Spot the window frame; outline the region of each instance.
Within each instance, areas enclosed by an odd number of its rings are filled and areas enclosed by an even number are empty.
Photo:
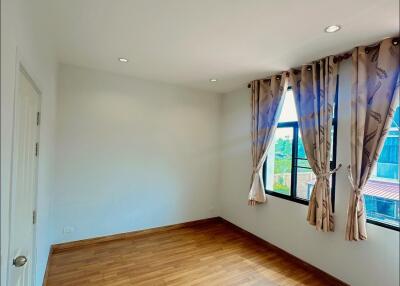
[[[291,174],[291,182],[290,195],[286,195],[276,192],[269,190],[265,187],[265,193],[269,195],[305,205],[309,205],[309,201],[307,200],[296,197],[297,185],[297,171],[294,156],[296,156],[297,160],[298,148],[298,131],[299,133],[298,121],[292,121],[290,122],[285,122],[279,123],[277,128],[286,127],[293,127],[292,155]],[[332,123],[333,131],[333,144],[331,145],[333,149],[332,160],[330,164],[331,170],[336,168],[337,160],[337,133],[339,116],[338,111],[339,100],[338,96],[338,92],[339,88],[337,88],[335,95],[334,115]],[[376,225],[384,228],[400,232],[400,226],[398,227],[394,225],[388,224],[368,218],[366,214],[366,222],[370,224]],[[335,201],[336,179],[336,173],[332,173],[332,179],[331,194],[332,210],[334,213],[335,209]],[[266,163],[264,163],[263,168],[263,176],[264,184],[266,181]],[[289,86],[287,90],[293,89]],[[339,85],[339,78],[338,80],[338,87]]]
[[[399,232],[400,232],[400,225],[398,226],[397,226],[390,224],[386,223],[376,220],[368,218],[367,209],[365,209],[366,217],[366,222],[371,224],[375,225],[388,229],[393,230]],[[400,208],[400,202],[398,202],[397,208]],[[365,195],[363,198],[365,203]],[[366,208],[366,206],[364,203],[364,207]],[[385,141],[387,139],[386,137]],[[399,108],[398,106],[397,108]],[[378,159],[379,161],[379,158]]]
[[[299,159],[298,156],[298,148],[299,130],[298,121],[291,121],[289,122],[284,122],[278,123],[277,128],[282,128],[286,127],[293,128],[292,152],[291,173],[291,178],[290,195],[283,194],[270,190],[266,189],[266,174],[267,170],[266,166],[267,159],[263,166],[263,177],[265,193],[273,196],[287,200],[305,205],[309,205],[309,201],[301,198],[297,197],[297,171],[298,165],[297,163]],[[336,90],[334,101],[334,114],[332,122],[333,133],[332,152],[332,159],[330,162],[330,170],[336,168],[337,148],[337,133],[338,111],[338,87]],[[336,178],[336,174],[333,172],[332,177],[331,194],[332,210],[334,213],[335,209],[335,198]],[[292,90],[290,86],[287,89],[287,91]]]
[[[385,228],[400,232],[400,227],[395,226],[395,225],[388,224],[374,220],[368,218],[366,220],[366,222],[371,224],[379,226]],[[367,217],[367,214],[366,216]]]

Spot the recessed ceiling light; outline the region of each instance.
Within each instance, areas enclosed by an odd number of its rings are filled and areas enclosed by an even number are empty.
[[[124,58],[118,58],[119,61],[123,63],[127,63],[128,61],[128,59]]]
[[[342,28],[341,27],[340,25],[331,25],[329,26],[328,26],[325,28],[325,32],[328,33],[333,33],[338,31]]]
[[[216,78],[212,78],[208,81],[213,82],[217,82],[217,79]]]

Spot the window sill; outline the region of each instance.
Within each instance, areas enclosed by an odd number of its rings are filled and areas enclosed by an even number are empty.
[[[308,205],[310,203],[306,200],[301,199],[297,198],[294,198],[290,196],[275,192],[269,190],[265,190],[265,193],[269,195],[287,200],[292,202],[299,203],[304,205]],[[400,232],[400,227],[398,227],[380,222],[369,219],[367,219],[367,223],[373,224],[375,225],[389,229]]]
[[[378,226],[393,230],[395,231],[399,231],[400,233],[400,227],[392,226],[394,225],[387,224],[377,221],[369,219],[367,219],[367,223],[373,224]]]
[[[265,193],[269,195],[284,199],[290,201],[297,203],[304,204],[302,205],[307,205],[310,203],[306,200],[305,200],[295,197],[289,196],[291,195],[286,195],[279,193],[268,190],[265,190]]]

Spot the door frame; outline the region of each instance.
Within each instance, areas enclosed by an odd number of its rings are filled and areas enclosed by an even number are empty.
[[[16,53],[15,73],[13,106],[12,127],[11,157],[10,176],[10,187],[9,208],[8,231],[9,229],[8,240],[8,252],[6,280],[9,284],[10,274],[13,266],[10,262],[13,260],[11,247],[13,214],[15,203],[15,197],[16,188],[15,184],[16,180],[15,175],[15,166],[14,162],[15,158],[16,140],[16,132],[17,104],[17,99],[19,91],[21,78],[20,77],[20,73],[31,83],[38,96],[38,111],[41,112],[42,94],[41,90],[39,87],[37,78],[33,76],[32,69],[29,68],[27,62],[17,48]],[[33,226],[32,251],[32,285],[35,286],[36,280],[37,245],[36,241],[37,233],[37,219],[36,222]],[[36,212],[37,217],[37,203],[39,164],[39,157],[37,157],[36,164],[36,171],[34,184],[33,207]],[[40,124],[38,125],[38,142],[40,142]]]

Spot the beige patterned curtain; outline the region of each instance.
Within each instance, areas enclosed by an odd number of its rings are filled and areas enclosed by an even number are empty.
[[[252,143],[252,158],[253,166],[252,181],[248,199],[250,205],[254,205],[257,203],[264,203],[266,198],[262,173],[262,167],[266,158],[267,151],[272,141],[277,126],[277,122],[279,117],[283,102],[284,95],[287,89],[287,77],[285,72],[284,74],[273,77],[269,79],[252,81],[251,85],[252,97],[251,95],[252,105],[252,125],[251,129]]]
[[[349,166],[349,178],[353,189],[350,196],[346,229],[346,239],[355,241],[367,239],[366,226],[366,216],[364,208],[363,189],[371,174],[381,151],[393,117],[398,98],[399,78],[399,39],[387,39],[372,47],[361,47],[355,48],[352,55],[353,71],[353,78],[351,112],[351,166]]]
[[[330,167],[331,131],[333,115],[333,105],[337,87],[337,82],[338,66],[334,61],[334,57],[332,56],[306,66],[303,66],[301,71],[291,70],[290,75],[290,81],[294,94],[296,107],[298,115],[299,127],[308,161],[317,178],[311,194],[308,211],[307,220],[311,225],[315,225],[317,230],[321,230],[326,232],[334,230],[334,222],[332,210],[329,179],[331,174]]]

